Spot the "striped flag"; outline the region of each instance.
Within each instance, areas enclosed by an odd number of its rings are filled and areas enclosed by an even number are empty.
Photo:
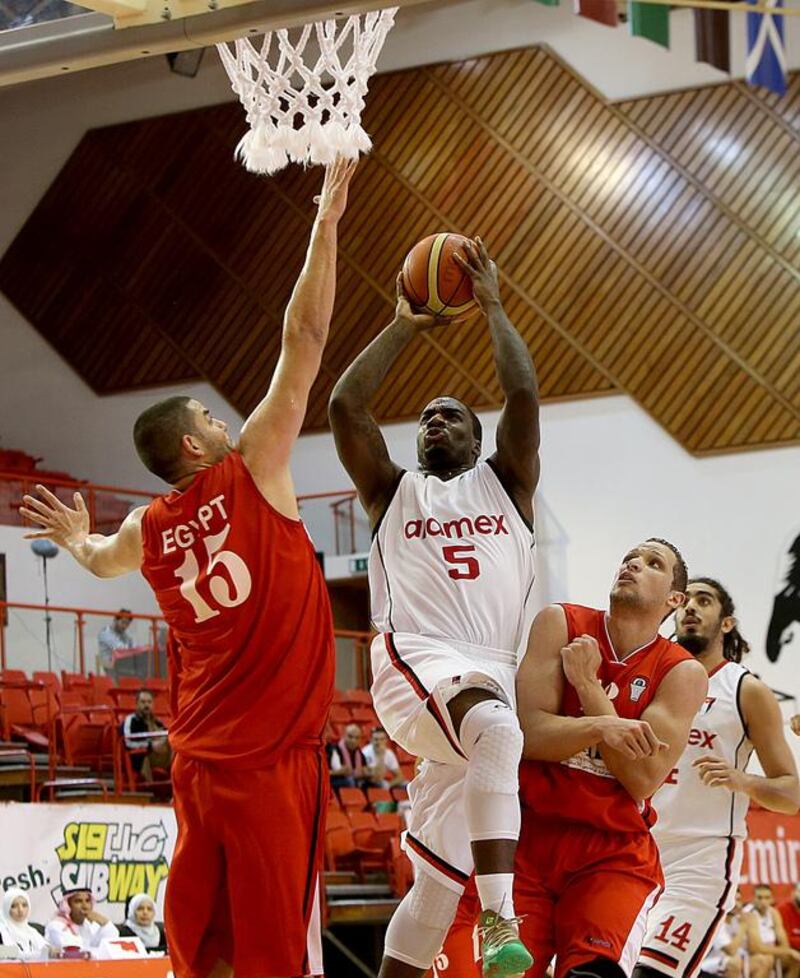
[[[746,60],[746,74],[748,82],[753,85],[762,85],[778,95],[785,95],[787,88],[786,65],[783,16],[769,14],[747,13],[747,24],[748,52]],[[783,7],[783,0],[764,0],[767,6],[778,11]]]
[[[574,12],[579,15],[610,27],[617,27],[619,23],[618,9],[616,0],[575,0]]]
[[[629,0],[628,7],[628,13],[631,35],[646,38],[666,48],[670,48],[669,15],[669,6],[660,4],[641,3],[634,0]]]

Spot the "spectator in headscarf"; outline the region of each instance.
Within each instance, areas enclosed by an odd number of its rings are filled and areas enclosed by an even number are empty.
[[[98,957],[98,951],[103,940],[112,940],[120,936],[117,927],[106,917],[95,910],[93,897],[90,891],[85,889],[73,889],[65,892],[59,905],[57,915],[46,925],[45,938],[50,945],[60,950],[68,948],[76,948],[90,953],[92,957]]]
[[[140,938],[148,953],[167,953],[168,949],[165,932],[163,923],[156,922],[156,908],[152,899],[145,892],[132,896],[128,903],[127,914],[125,922],[120,928],[120,936],[135,936]]]
[[[0,943],[8,947],[16,946],[19,952],[18,959],[26,961],[48,959],[48,945],[44,938],[28,921],[30,906],[28,898],[23,890],[11,887],[4,892],[0,906]]]

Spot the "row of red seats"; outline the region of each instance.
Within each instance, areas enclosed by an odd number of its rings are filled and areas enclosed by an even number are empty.
[[[130,678],[116,687],[109,677],[62,672],[60,679],[53,672],[36,672],[30,681],[22,670],[1,670],[0,675],[0,738],[25,742],[32,749],[42,751],[53,749],[58,760],[73,766],[89,766],[94,772],[103,773],[113,770],[114,738],[122,718],[134,710],[137,692],[143,685],[141,680]],[[148,680],[146,685],[153,690],[155,711],[164,724],[169,726],[169,707],[165,680]]]
[[[364,789],[356,787],[339,787],[331,798],[331,806],[341,809],[347,814],[354,812],[385,810],[386,805],[396,804],[407,800],[408,796],[405,787],[394,787],[390,789],[375,787],[368,787]]]
[[[346,813],[337,806],[331,805],[327,814],[325,845],[325,868],[330,872],[351,872],[356,874],[363,883],[370,873],[386,875],[395,894],[400,897],[407,891],[413,875],[410,864],[400,848],[400,836],[403,826],[401,816],[395,813],[379,813],[352,811]]]

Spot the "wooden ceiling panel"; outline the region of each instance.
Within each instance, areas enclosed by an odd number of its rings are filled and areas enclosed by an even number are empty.
[[[538,47],[374,78],[364,117],[375,151],[360,167],[340,234],[338,286],[331,336],[309,406],[306,429],[326,427],[326,401],[339,374],[393,316],[396,273],[411,244],[444,228],[484,237],[498,263],[506,308],[535,357],[543,397],[555,399],[627,391],[689,450],[700,454],[800,441],[800,206],[795,191],[800,175],[800,86],[794,76],[786,100],[761,99],[738,83],[609,105],[547,49]],[[246,125],[239,105],[230,104],[88,132],[0,263],[0,288],[99,393],[204,377],[245,414],[264,394],[279,351],[283,313],[303,260],[321,173],[293,166],[268,181],[246,173],[231,157]],[[446,391],[481,409],[502,403],[487,326],[481,317],[423,335],[392,370],[374,406],[381,420],[415,418],[428,399]]]

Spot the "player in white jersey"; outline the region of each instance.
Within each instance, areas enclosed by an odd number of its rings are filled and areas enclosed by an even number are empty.
[[[525,623],[525,606],[533,580],[533,493],[539,477],[539,418],[536,374],[526,344],[509,321],[500,300],[497,270],[479,239],[467,245],[461,264],[468,274],[492,338],[497,374],[505,399],[496,434],[496,452],[481,462],[481,426],[471,409],[452,397],[437,397],[422,411],[417,438],[418,472],[405,471],[392,460],[369,406],[393,364],[418,334],[442,323],[411,311],[399,277],[396,316],[348,368],[332,392],[329,414],[340,458],[351,475],[374,530],[369,569],[373,620],[379,633],[372,644],[373,698],[377,713],[392,739],[425,761],[409,789],[411,811],[404,846],[415,867],[415,883],[398,908],[388,928],[380,978],[418,978],[430,968],[453,919],[461,892],[474,868],[481,902],[484,974],[494,976],[524,972],[533,961],[518,936],[512,898],[514,856],[519,832],[518,770],[523,738],[514,707],[515,658]]]
[[[749,647],[739,633],[730,594],[716,579],[696,578],[688,583],[686,602],[676,612],[677,642],[697,657],[709,673],[708,698],[694,720],[687,747],[674,770],[651,800],[659,817],[652,831],[659,846],[666,887],[648,920],[648,928],[634,978],[659,978],[664,975],[694,978],[721,922],[734,904],[746,834],[746,816],[750,798],[766,809],[795,814],[800,806],[800,785],[793,755],[785,739],[781,711],[771,690],[739,663]],[[754,749],[765,775],[746,774],[747,763]]]

